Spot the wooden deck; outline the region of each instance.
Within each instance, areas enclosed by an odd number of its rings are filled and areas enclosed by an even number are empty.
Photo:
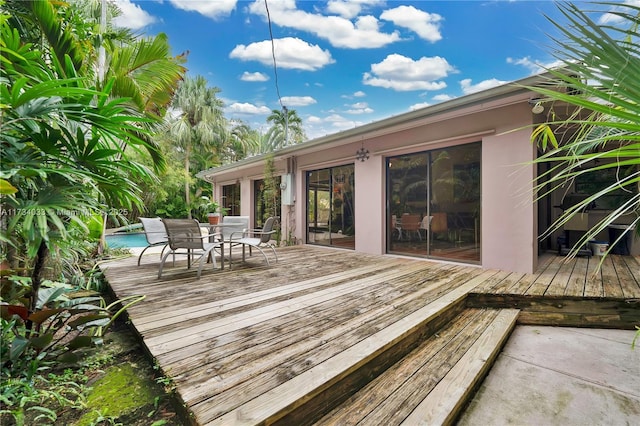
[[[373,256],[342,250],[300,246],[278,249],[279,263],[267,268],[262,257],[254,255],[247,263],[222,271],[205,268],[201,280],[182,263],[167,269],[161,280],[157,280],[158,258],[146,255],[140,268],[136,266],[136,257],[106,264],[103,269],[115,296],[121,298],[132,295],[146,295],[144,301],[129,308],[129,317],[149,352],[167,376],[172,378],[194,424],[361,424],[411,424],[416,418],[434,424],[450,422],[488,369],[516,321],[524,323],[620,327],[629,328],[640,322],[640,258],[611,256],[596,274],[594,258],[562,262],[562,257],[548,256],[536,274],[526,275],[467,266],[385,256]]]

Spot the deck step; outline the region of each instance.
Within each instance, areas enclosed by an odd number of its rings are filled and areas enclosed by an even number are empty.
[[[408,355],[380,375],[342,404],[336,407],[319,421],[317,425],[424,425],[451,424],[488,371],[513,328],[519,311],[511,309],[494,310],[480,309],[466,309],[445,327],[425,341]]]
[[[392,323],[315,366],[291,378],[280,385],[242,404],[220,416],[215,416],[205,423],[212,425],[245,425],[281,423],[298,425],[311,424],[326,414],[328,410],[339,405],[372,380],[404,357],[423,342],[465,310],[464,305],[468,293],[480,282],[495,273],[495,271],[484,271],[466,282],[397,321]]]

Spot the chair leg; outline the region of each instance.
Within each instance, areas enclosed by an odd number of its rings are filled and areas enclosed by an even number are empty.
[[[148,248],[153,247],[150,245],[146,247],[145,247],[140,254],[138,258],[137,265],[138,266],[140,266],[141,259],[144,253]]]
[[[175,252],[171,250],[172,251],[168,251],[163,257],[159,268],[158,277],[158,279],[160,279],[162,274],[163,268],[166,260],[170,254],[173,254],[174,262],[175,265]]]
[[[276,251],[274,246],[272,245],[274,244],[270,244],[269,246],[271,249],[273,253],[275,258],[275,259],[276,264],[278,260]]]
[[[257,249],[261,252],[264,257],[266,262],[269,267],[270,265],[270,263],[268,257],[264,251],[259,247],[257,246],[253,246]],[[251,252],[251,248],[252,246],[249,246]]]
[[[208,250],[204,252],[200,258],[199,262],[199,266],[197,276],[199,280],[201,276],[201,272],[204,265],[211,254],[212,250],[213,251],[214,247],[213,247]],[[214,270],[217,267],[216,263],[215,256],[211,256]]]

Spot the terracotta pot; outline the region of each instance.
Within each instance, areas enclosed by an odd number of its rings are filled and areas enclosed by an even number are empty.
[[[209,214],[208,217],[209,224],[213,225],[217,225],[219,222],[219,215],[215,214]]]

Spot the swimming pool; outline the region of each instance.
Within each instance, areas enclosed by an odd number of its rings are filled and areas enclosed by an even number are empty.
[[[130,248],[145,247],[148,245],[145,234],[141,232],[139,233],[117,233],[109,235],[105,237],[108,248]]]

